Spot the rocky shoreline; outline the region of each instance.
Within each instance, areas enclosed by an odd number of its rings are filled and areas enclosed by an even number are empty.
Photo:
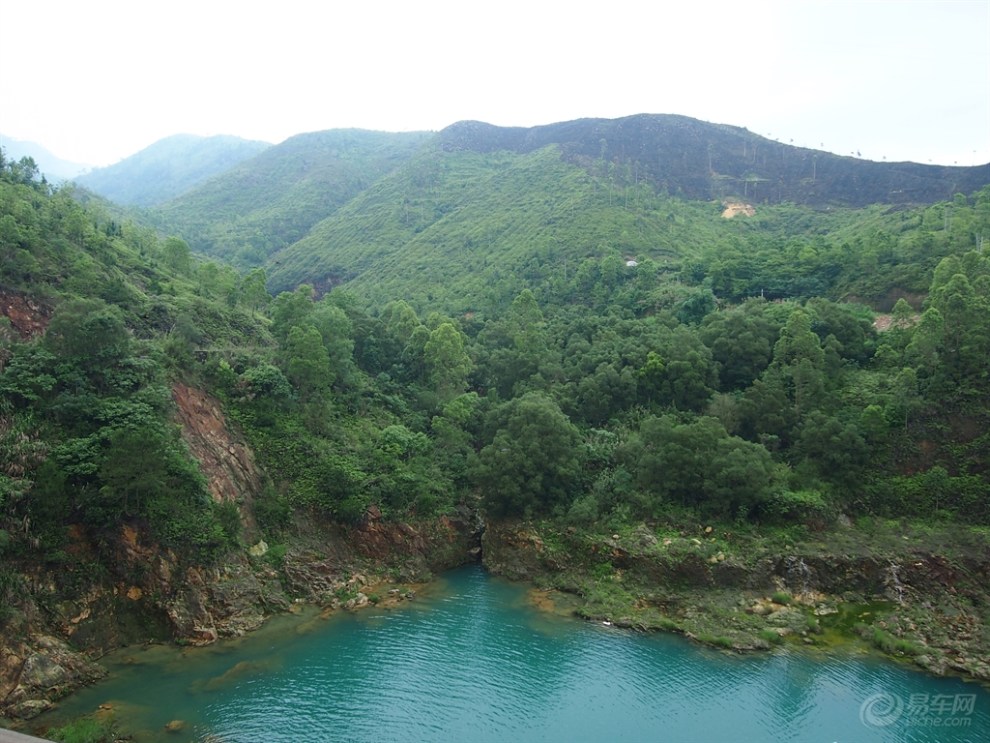
[[[990,548],[981,534],[946,551],[933,549],[931,535],[861,535],[850,529],[817,542],[761,546],[755,540],[702,527],[696,535],[652,529],[644,525],[608,534],[596,534],[544,524],[490,525],[482,539],[486,566],[493,573],[578,597],[574,611],[585,618],[646,631],[672,631],[708,645],[740,652],[767,650],[786,642],[825,647],[859,640],[881,652],[936,675],[953,674],[990,684]]]
[[[671,631],[712,646],[738,652],[765,651],[784,643],[826,647],[857,640],[936,675],[954,674],[990,683],[990,548],[978,538],[947,552],[934,550],[929,541],[913,536],[871,538],[871,545],[853,531],[809,543],[765,544],[711,527],[699,528],[697,535],[641,525],[602,535],[547,523],[482,523],[472,511],[417,524],[388,522],[373,508],[357,526],[309,525],[281,553],[260,541],[215,567],[181,566],[175,556],[141,543],[136,533],[122,533],[121,576],[95,583],[73,597],[59,589],[57,576],[37,572],[19,610],[4,622],[5,645],[0,650],[0,714],[11,724],[30,719],[54,706],[60,698],[105,675],[97,660],[111,649],[139,641],[203,645],[258,629],[267,617],[306,604],[320,606],[325,613],[402,603],[413,597],[416,584],[430,580],[435,573],[479,559],[492,574],[533,584],[536,602],[552,609],[562,595],[568,611],[593,620],[645,631]]]
[[[9,721],[28,720],[52,708],[60,698],[101,678],[105,673],[96,661],[110,650],[129,644],[155,642],[203,645],[256,630],[272,615],[288,611],[303,602],[331,611],[406,600],[410,589],[394,586],[426,582],[436,573],[477,559],[479,531],[476,515],[467,511],[420,523],[388,522],[373,508],[358,525],[301,524],[289,545],[275,551],[262,541],[227,556],[219,566],[184,565],[174,553],[143,543],[137,530],[125,525],[118,541],[117,574],[96,577],[23,566],[24,587],[19,603],[0,624],[4,642],[0,650],[0,717]],[[87,548],[80,540],[75,548],[81,553]]]

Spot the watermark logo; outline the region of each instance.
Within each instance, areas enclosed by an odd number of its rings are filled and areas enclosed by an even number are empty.
[[[869,727],[887,727],[900,719],[904,711],[904,704],[899,696],[885,692],[879,692],[868,697],[861,705],[859,714],[862,723]]]
[[[868,727],[887,727],[899,722],[903,725],[915,727],[969,727],[975,707],[976,694],[911,694],[906,700],[899,695],[887,692],[878,692],[870,696],[861,704],[859,713],[861,722]]]

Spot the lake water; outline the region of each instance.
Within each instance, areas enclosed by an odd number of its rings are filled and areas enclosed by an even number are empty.
[[[83,715],[108,702],[135,741],[222,741],[232,743],[335,741],[519,741],[990,741],[990,692],[975,684],[931,677],[866,654],[785,649],[773,654],[742,656],[701,648],[677,636],[641,634],[559,616],[534,608],[525,586],[494,579],[477,566],[448,573],[409,602],[390,610],[374,609],[322,619],[313,613],[276,618],[254,635],[206,648],[149,647],[118,652],[106,659],[112,678],[64,701],[59,715]],[[163,731],[171,720],[185,721],[180,733]]]

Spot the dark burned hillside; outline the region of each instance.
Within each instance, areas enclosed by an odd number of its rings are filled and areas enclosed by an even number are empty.
[[[956,192],[969,193],[990,182],[990,165],[971,167],[951,167],[905,163],[873,162],[779,143],[734,126],[712,124],[681,116],[644,114],[617,119],[584,119],[529,128],[505,128],[474,121],[458,122],[439,133],[442,148],[449,151],[461,149],[479,152],[509,151],[527,153],[552,144],[559,144],[565,158],[586,167],[590,172],[625,183],[647,181],[675,196],[692,199],[744,198],[755,203],[858,206],[880,203],[927,203],[951,198]]]

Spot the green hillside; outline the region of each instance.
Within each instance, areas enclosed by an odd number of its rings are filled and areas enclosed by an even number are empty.
[[[973,226],[949,207],[937,211],[957,227],[931,242],[938,216],[896,201],[953,198],[958,188],[978,188],[990,181],[990,168],[945,168],[904,163],[872,163],[780,145],[737,128],[711,125],[682,117],[641,116],[612,121],[586,120],[529,129],[504,129],[469,121],[451,126],[423,146],[414,157],[361,192],[294,243],[272,253],[265,265],[271,288],[277,292],[308,282],[321,291],[343,284],[369,306],[403,298],[418,308],[438,307],[452,313],[487,311],[506,303],[525,286],[550,304],[562,301],[583,263],[614,256],[696,281],[708,276],[722,298],[856,297],[888,309],[901,296],[923,294],[937,259],[974,242]],[[737,202],[755,209],[755,216],[723,219],[724,204]],[[902,271],[873,271],[874,260],[905,267]]]
[[[184,235],[195,252],[219,258],[241,267],[257,267],[273,252],[300,239],[312,225],[334,213],[339,207],[405,161],[429,135],[424,133],[387,133],[357,130],[333,130],[295,136],[160,207],[151,215],[167,232]]]

